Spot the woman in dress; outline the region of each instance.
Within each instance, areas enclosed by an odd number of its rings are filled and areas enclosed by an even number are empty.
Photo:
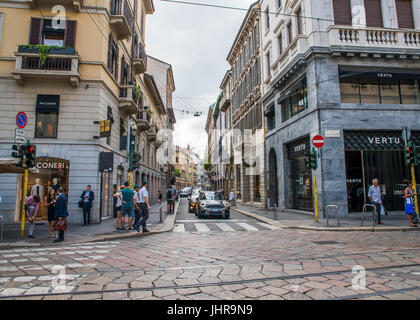
[[[116,228],[118,231],[122,229],[120,229],[121,222],[121,218],[122,202],[122,196],[121,191],[125,188],[122,184],[119,188],[120,192],[116,192],[116,193],[112,195],[117,199],[116,208],[117,215]]]
[[[417,226],[414,221],[415,208],[414,207],[414,191],[413,186],[411,182],[406,180],[407,181],[405,181],[408,185],[405,190],[403,198],[404,198],[405,209],[405,213],[407,214],[409,222],[411,227],[417,227]]]
[[[52,187],[49,191],[48,194],[45,198],[45,206],[47,206],[48,210],[48,237],[52,237],[51,229],[52,231],[52,224],[55,219],[54,218],[55,208],[56,196],[55,191]],[[55,238],[57,238],[57,232],[53,232],[55,233]]]

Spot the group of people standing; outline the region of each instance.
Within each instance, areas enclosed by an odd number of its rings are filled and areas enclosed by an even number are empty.
[[[413,184],[408,180],[404,180],[404,182],[407,186],[404,191],[403,199],[404,201],[405,213],[407,214],[410,226],[411,227],[417,227],[417,221],[415,218],[416,214],[414,202],[415,190],[414,192]],[[377,224],[383,224],[381,217],[382,213],[386,214],[386,210],[383,203],[382,197],[382,193],[381,189],[379,185],[379,180],[376,178],[372,180],[372,185],[369,189],[368,196],[372,203],[375,207],[376,215],[377,213]]]
[[[140,232],[140,227],[142,227],[142,232],[149,232],[146,227],[146,222],[149,217],[149,210],[151,209],[149,201],[149,194],[147,190],[147,181],[143,181],[141,189],[139,185],[135,185],[133,190],[129,187],[129,183],[125,182],[123,186],[120,186],[119,191],[113,195],[117,200],[116,208],[117,210],[117,216],[116,227],[117,231],[124,231],[125,227],[126,217],[128,217],[128,231],[136,230],[136,231]]]
[[[64,233],[67,228],[67,219],[68,215],[67,204],[67,200],[62,187],[58,187],[57,192],[54,188],[50,188],[47,195],[44,199],[44,203],[48,210],[48,237],[52,237],[55,238],[54,242],[60,242],[64,241]],[[28,238],[34,238],[33,232],[34,234],[35,223],[41,200],[40,195],[34,195],[26,198],[25,206],[26,216],[29,223]],[[54,232],[54,237],[52,234],[52,228]]]

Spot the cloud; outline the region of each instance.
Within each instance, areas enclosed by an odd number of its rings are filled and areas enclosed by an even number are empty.
[[[177,120],[174,136],[176,144],[185,147],[189,144],[202,157],[207,143],[207,136],[205,129],[208,107],[216,100],[220,90],[219,86],[229,66],[226,59],[246,12],[165,2],[155,0],[155,14],[147,16],[146,27],[146,46],[147,53],[172,65],[177,89],[173,98],[174,109],[200,111],[204,114],[199,118],[174,110]],[[247,0],[229,0],[229,6],[247,8],[255,1]],[[227,0],[191,0],[197,2],[221,5],[226,5]]]

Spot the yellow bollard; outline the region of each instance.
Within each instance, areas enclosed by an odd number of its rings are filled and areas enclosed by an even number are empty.
[[[26,195],[28,180],[28,169],[25,169],[24,174],[24,183],[22,195],[22,206],[21,210],[22,214],[21,219],[21,238],[24,238],[25,219],[26,215],[25,209],[26,199]]]
[[[130,183],[130,188],[133,189],[133,171],[130,171],[129,177]]]
[[[317,170],[313,169],[313,179],[314,193],[314,197],[315,215],[315,222],[318,222],[318,207],[317,190],[316,175],[316,171]]]

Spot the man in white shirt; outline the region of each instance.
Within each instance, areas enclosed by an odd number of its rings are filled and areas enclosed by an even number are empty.
[[[142,186],[142,187],[138,193],[139,197],[139,206],[141,213],[141,217],[139,221],[134,225],[134,228],[140,233],[139,229],[141,225],[142,227],[142,231],[145,232],[149,232],[146,227],[146,222],[149,216],[149,211],[151,208],[149,202],[149,194],[146,188],[147,188],[147,181],[143,181]]]
[[[232,207],[234,204],[235,196],[234,191],[232,188],[229,196],[229,200]]]
[[[373,185],[369,188],[368,196],[372,203],[376,208],[377,217],[377,223],[379,224],[383,224],[381,221],[381,217],[382,197],[382,193],[380,188],[378,184],[379,184],[378,179],[376,178],[372,180]]]

